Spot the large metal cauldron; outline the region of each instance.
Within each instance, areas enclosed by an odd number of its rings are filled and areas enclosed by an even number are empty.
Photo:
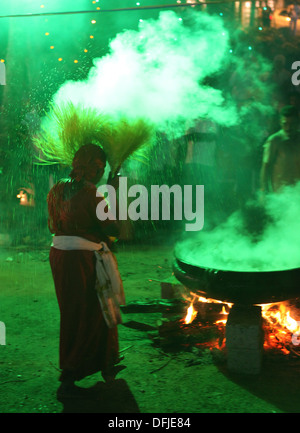
[[[187,288],[200,296],[237,304],[259,304],[280,302],[300,296],[300,268],[290,269],[279,271],[255,272],[244,272],[213,269],[192,265],[180,257],[176,257],[173,267],[175,277]]]

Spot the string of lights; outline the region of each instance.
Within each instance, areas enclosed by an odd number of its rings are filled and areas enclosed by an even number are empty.
[[[72,15],[98,13],[129,12],[128,11],[144,10],[165,9],[180,8],[202,6],[208,4],[228,4],[235,3],[237,0],[217,0],[215,1],[202,1],[198,3],[186,3],[184,4],[180,3],[164,5],[146,6],[141,6],[140,3],[136,3],[137,6],[133,7],[112,9],[102,9],[99,7],[95,10],[71,11],[55,12],[31,13],[25,14],[0,15],[0,19],[3,18],[13,18],[42,17],[60,15]],[[241,0],[246,1],[248,0]]]
[[[95,44],[98,34],[96,28],[98,29],[97,17],[95,14],[109,13],[116,13],[152,10],[181,9],[187,8],[204,7],[207,5],[220,5],[237,3],[237,0],[198,0],[197,2],[194,0],[187,0],[183,3],[184,0],[176,0],[176,3],[163,5],[149,5],[145,6],[140,3],[142,2],[136,2],[135,6],[129,7],[110,9],[103,9],[99,7],[99,0],[94,0],[90,2],[96,7],[92,10],[66,11],[46,12],[47,6],[47,1],[39,7],[44,11],[39,13],[31,13],[0,15],[0,18],[4,19],[17,18],[30,18],[35,17],[43,19],[44,17],[46,25],[43,34],[49,41],[48,49],[53,52],[53,54],[57,61],[62,64],[71,61],[75,65],[81,66],[86,56],[90,56],[90,49],[93,49],[91,43]],[[53,36],[51,29],[49,28],[47,17],[54,16],[83,15],[87,15],[90,14],[94,14],[92,17],[88,17],[89,24],[94,26],[95,31],[91,30],[87,36],[90,42],[86,42],[81,49],[77,50],[72,59],[67,58],[61,47]],[[240,4],[245,3],[246,5],[250,1],[244,0],[239,0]],[[6,60],[0,56],[0,62],[4,63]],[[218,14],[223,17],[223,11]],[[140,22],[144,20],[139,19]]]

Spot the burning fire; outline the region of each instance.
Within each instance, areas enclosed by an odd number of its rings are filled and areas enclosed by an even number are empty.
[[[265,336],[264,347],[267,349],[278,349],[285,354],[289,354],[291,351],[300,357],[300,353],[295,353],[295,347],[300,345],[300,313],[298,322],[295,318],[296,314],[292,309],[288,302],[281,302],[283,303],[263,304],[259,306],[262,308],[262,316],[264,320],[264,326]],[[227,317],[229,313],[226,309],[225,305],[230,309],[233,304],[227,303],[220,301],[199,296],[191,292],[192,299],[188,299],[189,305],[186,315],[183,321],[185,324],[189,324],[193,322],[199,312],[194,308],[195,302],[205,303],[222,304],[222,309],[220,313],[224,318],[216,320],[213,324],[218,325],[225,326],[227,321]]]
[[[295,352],[292,346],[298,346],[299,344],[298,338],[300,335],[300,321],[295,320],[291,315],[295,315],[296,313],[291,311],[289,303],[282,302],[278,304],[267,304],[261,305],[262,309],[262,315],[265,320],[268,333],[267,338],[265,338],[264,346],[267,348],[280,348],[282,352],[288,354],[292,351]]]
[[[262,305],[262,315],[270,324],[275,325],[279,325],[284,328],[293,333],[299,331],[299,326],[297,321],[292,318],[290,314],[290,310],[286,310],[288,309],[284,302],[279,304],[266,304]]]
[[[208,298],[205,298],[197,295],[193,293],[190,294],[194,297],[193,298],[191,302],[190,300],[190,304],[187,310],[187,313],[184,319],[184,324],[189,324],[193,322],[193,321],[196,317],[198,313],[194,308],[194,302],[196,301],[202,303],[215,303],[222,304],[222,309],[220,313],[222,315],[226,316],[230,313],[226,312],[225,305],[228,305],[229,308],[231,308],[232,304],[221,301]],[[227,321],[226,317],[223,319],[218,320],[214,323],[217,324],[223,324],[225,325]]]

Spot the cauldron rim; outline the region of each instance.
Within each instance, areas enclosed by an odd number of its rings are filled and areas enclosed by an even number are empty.
[[[188,261],[178,257],[175,254],[175,258],[177,262],[184,264],[192,268],[209,272],[215,273],[217,272],[237,274],[259,274],[266,275],[288,273],[295,271],[296,272],[300,272],[300,265],[299,267],[289,268],[278,270],[280,269],[268,270],[239,270],[227,269],[217,268],[199,265],[194,264]]]

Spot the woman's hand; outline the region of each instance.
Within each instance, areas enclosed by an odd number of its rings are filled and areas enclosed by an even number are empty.
[[[113,175],[111,171],[108,177],[107,184],[112,186],[117,190],[119,187],[119,179],[120,175],[119,171],[121,167],[122,166],[118,166]]]

